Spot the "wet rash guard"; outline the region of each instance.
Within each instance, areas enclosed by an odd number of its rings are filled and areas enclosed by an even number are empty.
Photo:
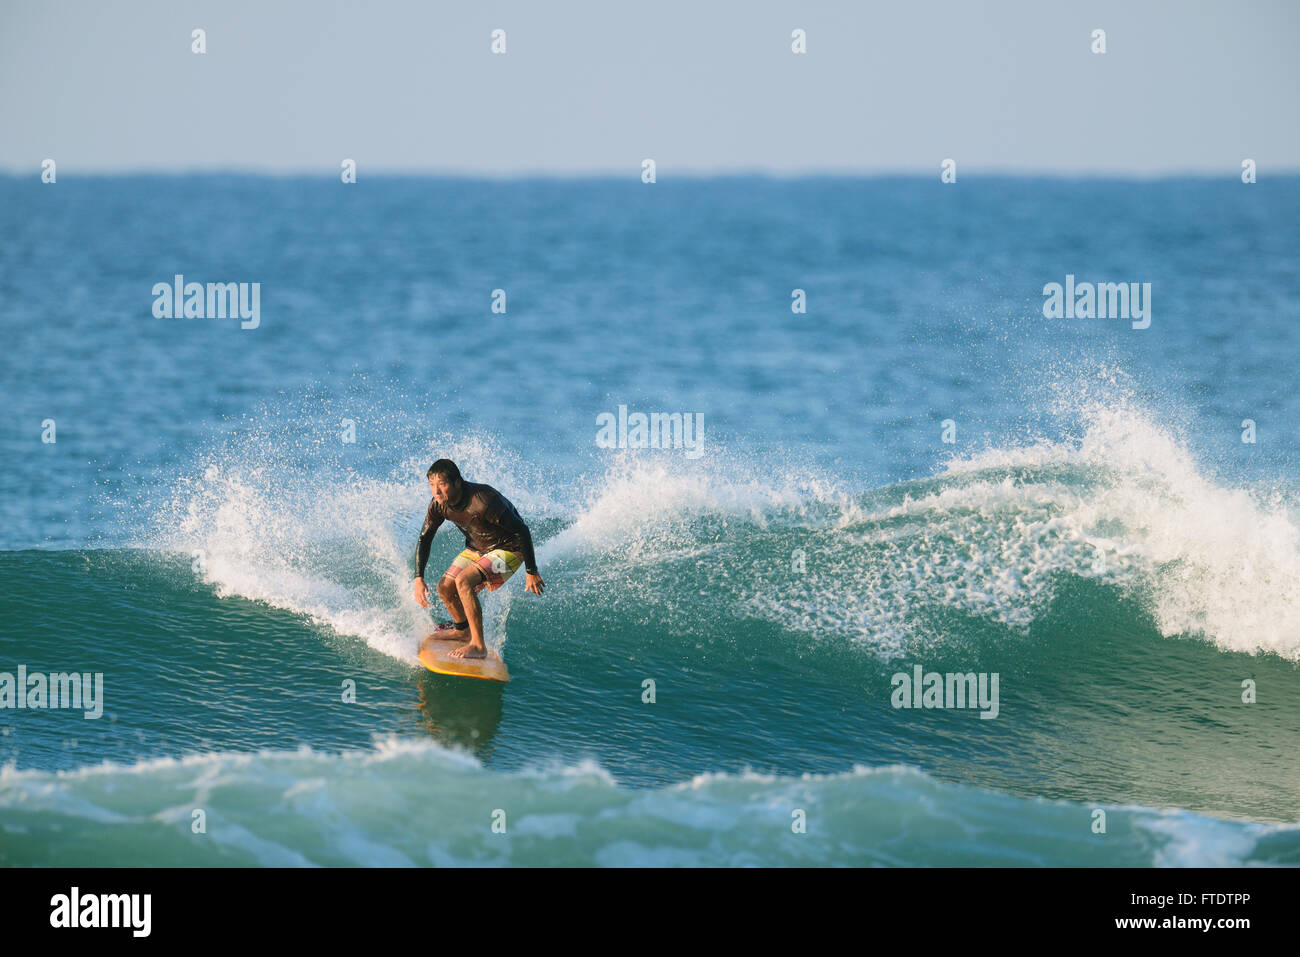
[[[500,548],[519,554],[523,557],[526,573],[538,574],[530,531],[510,501],[489,485],[464,481],[460,499],[455,505],[441,506],[435,501],[431,501],[417,545],[415,559],[415,577],[422,579],[435,533],[444,521],[450,521],[464,533],[466,547],[483,554]]]

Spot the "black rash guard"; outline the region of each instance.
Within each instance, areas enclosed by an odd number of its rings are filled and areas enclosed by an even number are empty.
[[[441,506],[435,501],[431,501],[417,545],[415,559],[415,577],[422,579],[435,533],[444,521],[450,521],[464,533],[466,547],[483,554],[496,549],[504,549],[522,555],[526,572],[536,575],[537,569],[530,531],[508,499],[489,485],[464,481],[462,485],[461,498],[454,506]]]

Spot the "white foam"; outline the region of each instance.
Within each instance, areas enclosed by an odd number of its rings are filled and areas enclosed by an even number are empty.
[[[417,605],[411,593],[413,544],[429,498],[423,475],[430,456],[453,455],[470,475],[492,461],[495,482],[507,495],[531,510],[554,510],[554,501],[539,493],[513,487],[506,463],[511,459],[480,436],[469,435],[455,442],[445,438],[433,441],[434,451],[401,463],[386,480],[331,470],[290,467],[285,449],[265,448],[254,442],[220,451],[199,466],[200,476],[182,480],[154,522],[156,532],[148,545],[203,554],[205,578],[222,597],[238,596],[304,615],[338,633],[362,637],[372,648],[416,666],[418,639],[429,630],[430,614]],[[505,602],[487,603],[488,638],[499,649],[504,640]],[[436,595],[431,595],[434,616],[440,614]]]
[[[1108,565],[1144,576],[1153,614],[1163,635],[1195,634],[1205,636],[1227,651],[1271,651],[1292,659],[1300,658],[1300,527],[1277,491],[1224,487],[1207,478],[1186,448],[1144,416],[1127,407],[1091,406],[1084,410],[1089,427],[1078,443],[1039,443],[1029,448],[992,451],[950,462],[945,475],[955,477],[1010,467],[1081,466],[1106,473],[1105,481],[1080,488],[1049,486],[1062,527],[1106,556]],[[952,498],[972,502],[989,493],[977,487],[971,496],[963,485]],[[1022,492],[1004,489],[1030,503],[1044,489],[1029,487]],[[952,501],[931,503],[941,511],[953,507]],[[1098,533],[1101,527],[1122,529],[1120,533]]]
[[[977,616],[1017,630],[1027,629],[1050,603],[1061,576],[1096,579],[1141,597],[1164,635],[1204,635],[1227,651],[1270,651],[1300,660],[1300,528],[1277,494],[1225,486],[1211,479],[1176,438],[1130,405],[1093,402],[1073,411],[1083,422],[1077,439],[993,449],[953,459],[936,478],[897,488],[851,497],[830,477],[750,461],[719,446],[699,462],[626,452],[608,455],[605,471],[588,485],[554,481],[482,435],[437,437],[383,479],[301,468],[262,441],[211,456],[194,479],[179,484],[154,545],[207,553],[207,578],[221,595],[239,595],[298,613],[411,664],[430,617],[411,598],[410,553],[427,500],[422,471],[429,457],[453,456],[470,476],[487,476],[529,516],[560,517],[568,525],[538,547],[539,562],[560,570],[570,560],[588,564],[569,594],[588,586],[670,615],[682,596],[659,594],[673,576],[644,575],[642,570],[710,566],[709,597],[735,615],[752,615],[818,636],[841,635],[890,656],[919,641],[936,640],[919,614],[929,608]],[[490,641],[503,648],[512,594],[523,586],[513,581],[485,602]],[[807,549],[807,571],[791,573],[791,552]]]

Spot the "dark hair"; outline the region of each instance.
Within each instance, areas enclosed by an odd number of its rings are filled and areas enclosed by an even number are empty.
[[[462,478],[459,470],[455,463],[448,459],[443,458],[436,461],[430,466],[425,477],[431,477],[436,474],[442,476],[447,481],[452,484],[461,482]]]

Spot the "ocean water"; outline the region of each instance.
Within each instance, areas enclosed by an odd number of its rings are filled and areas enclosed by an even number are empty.
[[[1300,865],[1300,406],[1294,385],[1300,345],[1300,178],[1167,180],[730,178],[679,181],[372,179],[348,187],[329,179],[221,176],[73,178],[0,178],[0,316],[6,413],[0,422],[0,672],[102,674],[97,718],[77,709],[0,708],[0,863],[7,865],[642,865]],[[428,497],[423,471],[439,456],[506,493],[533,528],[546,594],[527,595],[519,579],[485,598],[485,622],[514,679],[506,686],[431,675],[414,655],[432,619],[411,600],[412,552]],[[1148,328],[1126,318],[1044,318],[1044,287],[1073,281],[1150,283]],[[256,329],[235,318],[157,318],[153,287],[187,281],[260,283]],[[896,708],[895,677],[924,671],[998,676],[996,707]],[[703,425],[692,448],[604,448],[600,417],[625,413],[680,413]],[[429,566],[437,573],[462,546],[455,529],[439,532]]]

